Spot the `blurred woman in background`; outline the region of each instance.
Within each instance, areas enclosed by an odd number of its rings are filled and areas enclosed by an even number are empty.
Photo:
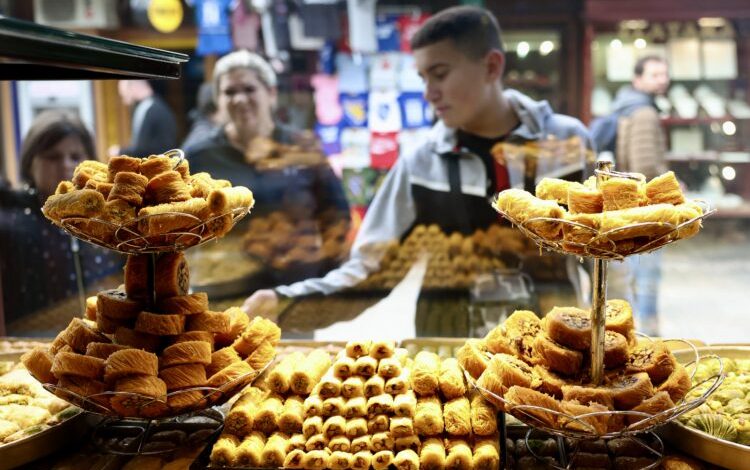
[[[94,142],[90,133],[79,119],[71,114],[55,111],[46,111],[35,119],[25,137],[21,149],[21,173],[22,187],[18,190],[7,189],[0,191],[0,266],[5,322],[12,328],[13,321],[50,306],[58,301],[73,298],[77,307],[85,296],[85,287],[87,283],[118,271],[122,266],[122,260],[105,250],[74,239],[48,221],[40,210],[48,196],[54,193],[58,182],[72,179],[74,168],[82,161],[95,158]],[[12,331],[8,334],[43,334],[44,331]],[[83,313],[77,310],[66,312],[73,316]]]
[[[349,207],[342,186],[322,152],[312,132],[294,129],[279,122],[275,115],[277,103],[277,77],[270,65],[259,55],[244,50],[231,53],[218,60],[214,69],[212,82],[214,94],[222,124],[203,139],[184,148],[192,173],[207,172],[217,179],[226,179],[234,184],[248,187],[253,191],[255,202],[248,235],[256,246],[247,249],[255,254],[272,252],[270,245],[282,235],[271,231],[272,222],[281,218],[293,225],[282,231],[291,233],[281,252],[264,261],[287,259],[276,271],[283,271],[296,261],[319,265],[324,272],[331,266],[326,260],[343,258],[339,248],[323,250],[323,247],[341,247],[348,230],[350,218]],[[297,273],[299,278],[305,278],[305,273]]]
[[[217,61],[213,74],[213,89],[219,112],[225,122],[202,140],[184,148],[193,173],[204,171],[211,173],[214,178],[228,179],[235,185],[247,186],[253,191],[257,210],[285,210],[304,207],[306,213],[322,213],[331,208],[348,215],[348,205],[340,182],[317,147],[317,142],[310,130],[298,130],[282,124],[275,119],[274,112],[277,102],[277,77],[270,64],[257,54],[242,50],[228,54]]]

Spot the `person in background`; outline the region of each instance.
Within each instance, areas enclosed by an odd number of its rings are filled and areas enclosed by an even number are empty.
[[[642,173],[648,180],[667,171],[665,135],[660,123],[659,112],[654,100],[657,95],[662,95],[666,93],[670,83],[668,64],[662,57],[650,55],[639,59],[634,68],[634,77],[630,86],[619,91],[613,104],[617,127],[614,145],[615,168],[619,171]],[[636,328],[649,335],[658,335],[658,293],[661,276],[661,250],[649,254],[634,256],[621,263],[612,263],[608,291],[610,297],[624,298],[631,301],[636,318]],[[597,139],[596,129],[592,127],[592,135]]]
[[[196,143],[206,138],[216,128],[220,125],[220,117],[213,93],[213,85],[210,83],[203,83],[199,88],[196,103],[196,108],[190,112],[189,117],[192,123],[190,131],[181,146],[182,149],[191,147]]]
[[[73,115],[55,111],[46,111],[35,118],[23,141],[21,152],[20,175],[23,186],[20,190],[5,190],[0,193],[0,266],[4,311],[8,323],[65,299],[85,297],[84,287],[91,282],[119,271],[123,265],[122,260],[107,250],[76,240],[48,221],[40,210],[47,197],[54,193],[59,181],[72,179],[74,168],[81,162],[95,157],[94,143],[91,135],[81,121]]]
[[[630,113],[619,118],[615,154],[616,168],[621,171],[642,173],[648,180],[666,171],[666,143],[654,97],[666,94],[670,81],[667,61],[658,56],[647,56],[638,60],[634,68],[634,76],[631,87],[624,88],[617,95],[613,105],[616,109],[634,107]]]
[[[437,224],[444,233],[459,232],[469,234],[498,222],[498,218],[487,199],[497,191],[523,185],[524,174],[492,155],[491,149],[500,142],[521,144],[554,136],[560,139],[577,138],[587,146],[591,146],[587,129],[576,119],[554,113],[546,101],[535,101],[517,91],[505,88],[502,81],[505,59],[497,21],[489,11],[476,7],[462,6],[447,9],[428,19],[410,41],[417,68],[426,86],[425,97],[433,107],[439,119],[432,129],[429,139],[414,152],[400,157],[388,174],[368,210],[356,238],[348,261],[322,278],[311,279],[270,290],[259,290],[245,301],[244,308],[251,315],[272,315],[280,296],[297,297],[315,293],[330,294],[358,284],[378,268],[383,249],[390,241],[403,239],[417,225]]]
[[[207,172],[217,179],[226,179],[237,185],[246,186],[253,191],[255,202],[254,216],[278,210],[293,215],[293,219],[319,219],[325,214],[327,223],[334,224],[344,220],[349,221],[349,208],[341,183],[317,147],[317,143],[310,132],[297,130],[281,124],[273,117],[277,99],[277,77],[270,65],[259,55],[243,50],[231,53],[218,60],[214,69],[212,82],[220,116],[226,117],[224,124],[219,126],[203,139],[185,148],[192,173]],[[277,156],[275,150],[279,144],[288,149],[295,144],[296,154],[304,157],[304,161],[289,161],[283,151]]]
[[[129,145],[122,148],[115,146],[109,147],[109,156],[126,155],[141,158],[156,154],[160,154],[176,147],[178,143],[176,122],[174,114],[166,103],[154,90],[154,86],[148,80],[119,80],[118,85],[118,91],[124,105],[132,108],[131,135],[131,141]]]

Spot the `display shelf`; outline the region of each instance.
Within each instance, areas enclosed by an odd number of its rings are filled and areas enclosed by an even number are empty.
[[[187,55],[84,34],[71,32],[38,24],[0,16],[0,57],[6,58],[0,71],[0,80],[24,80],[47,79],[66,80],[73,79],[176,78],[180,77],[181,64],[189,60]]]
[[[526,80],[520,79],[518,80],[506,80],[506,85],[510,87],[517,88],[537,89],[553,91],[558,87],[558,83],[548,80]]]
[[[718,207],[717,210],[716,216],[723,219],[738,218],[750,218],[750,203],[744,203],[738,206],[728,207]]]
[[[660,118],[661,125],[670,126],[702,125],[716,123],[722,123],[726,121],[748,121],[750,118],[740,118],[729,115],[717,118],[707,117],[686,118],[674,117]]]
[[[673,153],[668,153],[665,157],[667,161],[676,161],[674,162],[690,161],[720,162],[720,152],[716,151],[704,151],[706,152],[684,153],[677,154]]]

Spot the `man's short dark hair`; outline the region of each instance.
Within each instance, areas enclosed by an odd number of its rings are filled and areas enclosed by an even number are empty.
[[[154,93],[161,96],[165,96],[167,91],[167,87],[166,80],[160,79],[158,80],[154,79],[145,80],[151,88]]]
[[[646,63],[651,62],[655,62],[666,63],[666,59],[660,56],[656,55],[647,55],[638,59],[635,65],[634,70],[634,75],[638,77],[642,76],[644,72]]]
[[[471,59],[480,59],[493,49],[503,52],[501,40],[501,31],[496,19],[490,12],[482,8],[467,6],[458,6],[446,9],[429,18],[415,34],[411,40],[411,48],[415,50],[448,39],[452,40],[460,51]]]

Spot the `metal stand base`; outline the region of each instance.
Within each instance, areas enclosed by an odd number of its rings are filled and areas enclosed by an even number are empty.
[[[612,461],[613,468],[619,468],[615,459],[627,459],[632,461],[628,462],[628,468],[640,468],[640,470],[647,470],[659,468],[665,452],[664,443],[658,435],[652,432],[648,432],[641,435],[618,438],[620,451],[614,451],[615,446],[605,445],[608,450],[607,454]],[[530,428],[526,433],[524,441],[529,455],[533,456],[538,461],[552,468],[560,470],[567,470],[590,466],[583,459],[591,455],[584,443],[595,442],[590,440],[573,439],[556,436],[559,456],[559,463],[553,463],[550,459],[537,453],[536,446],[530,444],[530,440],[548,438],[549,434]],[[612,443],[615,439],[599,440],[602,444]],[[643,465],[641,467],[633,466],[639,464]],[[540,436],[535,438],[535,434]]]
[[[506,416],[504,412],[500,411],[497,416],[497,420],[499,433],[500,465],[500,469],[510,470],[509,465],[507,441],[507,437]]]
[[[199,412],[164,421],[109,418],[105,418],[94,428],[91,438],[92,443],[103,452],[110,454],[127,456],[144,455],[156,455],[170,452],[189,445],[194,446],[212,440],[223,428],[224,414],[216,408],[210,408]]]

